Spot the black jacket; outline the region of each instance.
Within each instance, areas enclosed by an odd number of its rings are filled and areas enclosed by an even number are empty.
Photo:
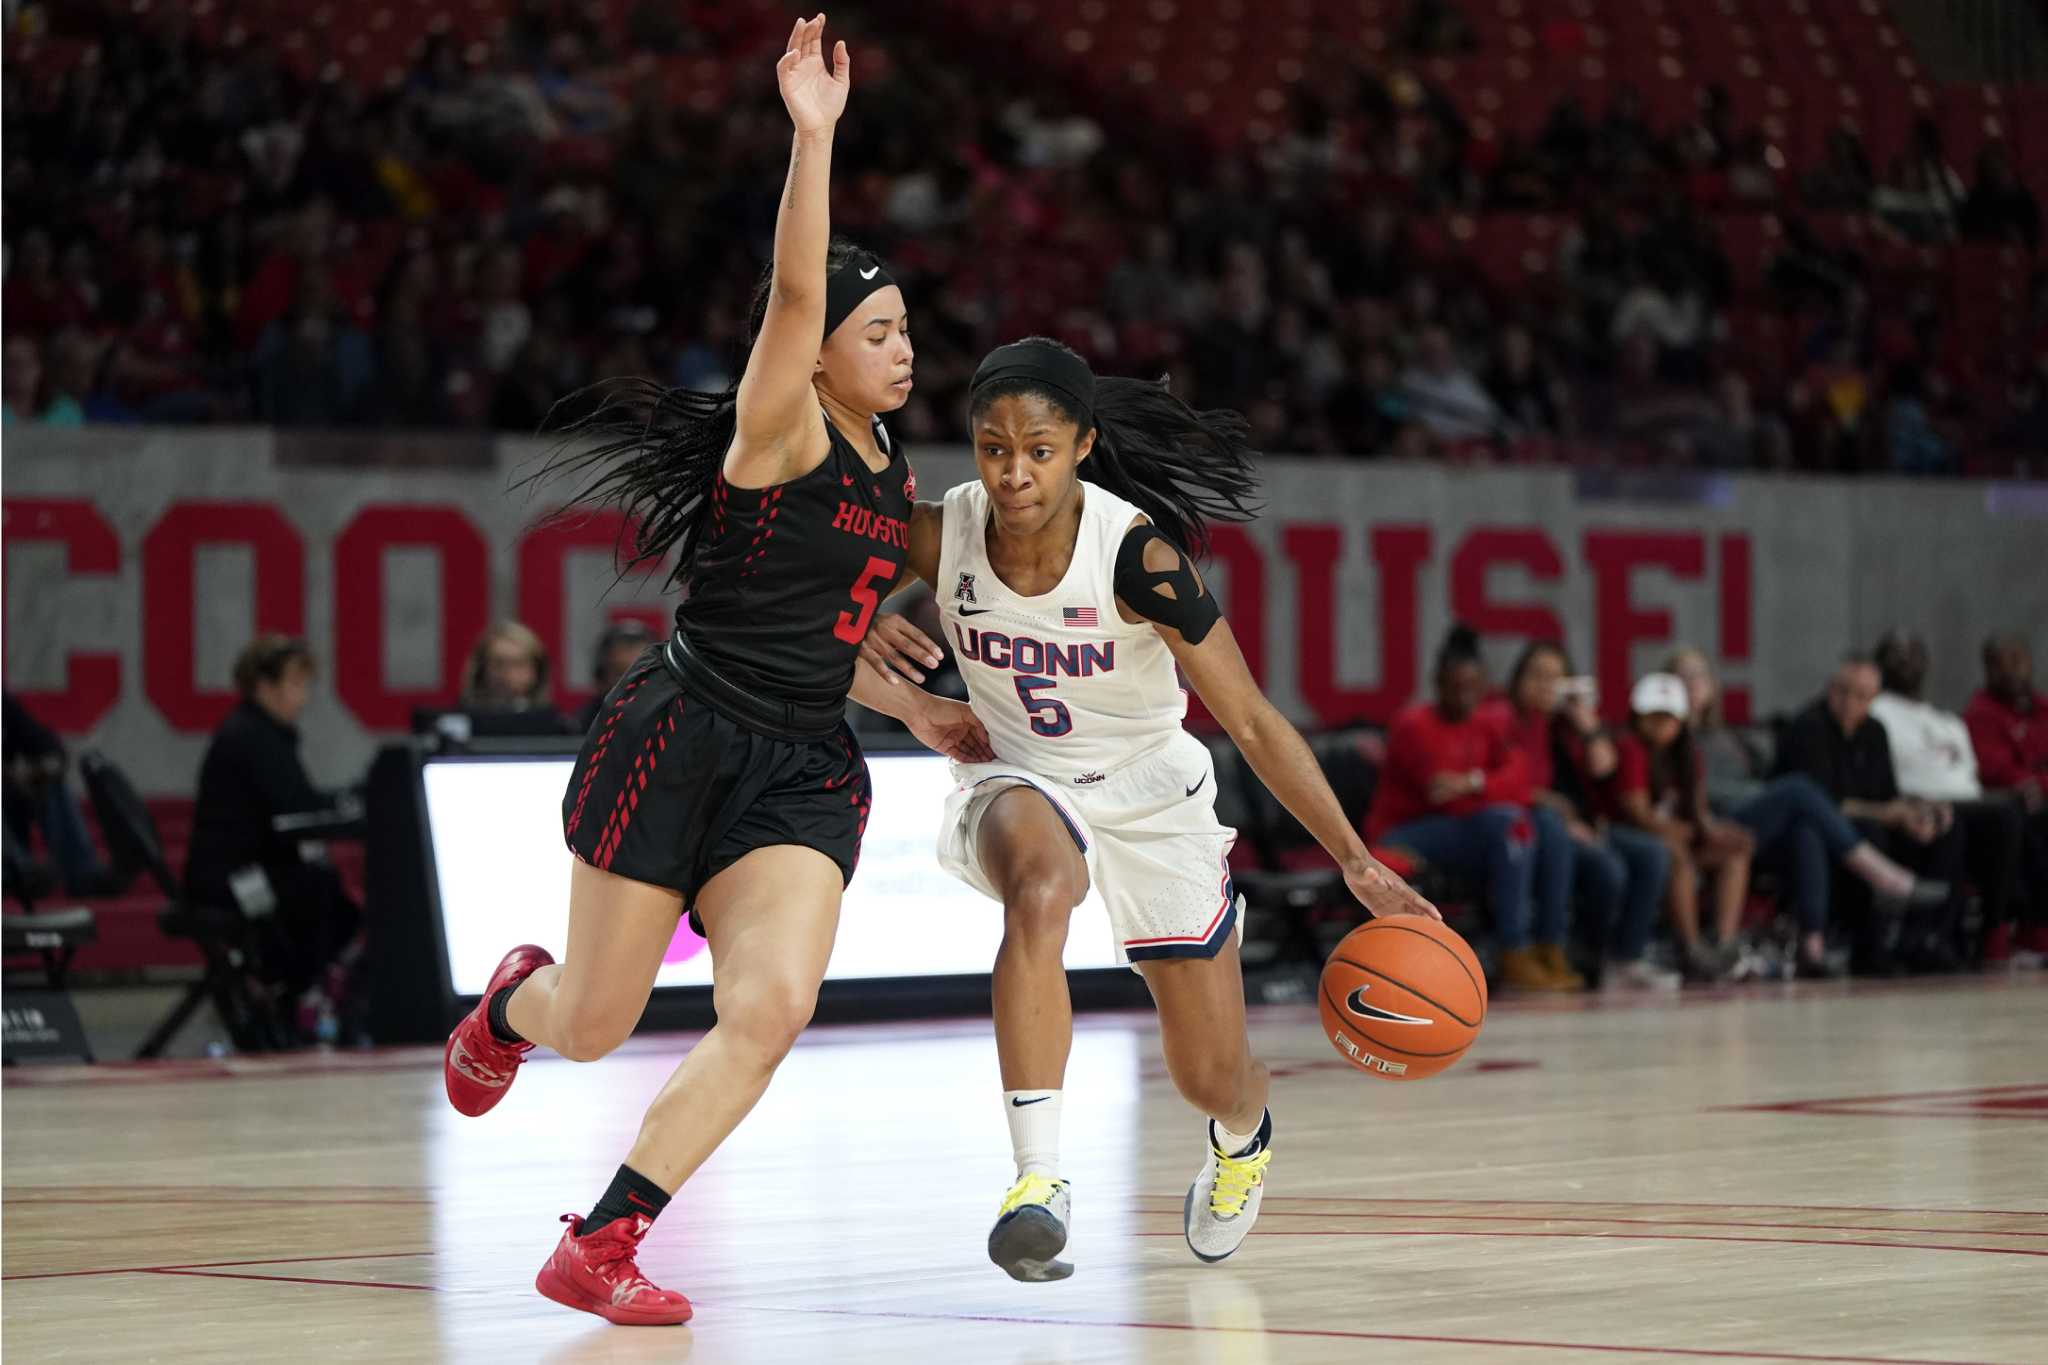
[[[1803,774],[1811,778],[1836,800],[1891,801],[1899,796],[1886,730],[1875,717],[1868,717],[1852,736],[1844,736],[1824,700],[1814,702],[1791,720],[1780,737],[1777,765],[1779,774]]]
[[[329,809],[333,801],[314,787],[300,759],[298,730],[278,722],[252,701],[243,701],[228,715],[212,738],[201,765],[185,881],[188,895],[201,903],[226,907],[234,904],[227,882],[232,872],[255,863],[264,866],[275,886],[282,886],[300,864],[296,837],[277,834],[271,825],[276,816]]]

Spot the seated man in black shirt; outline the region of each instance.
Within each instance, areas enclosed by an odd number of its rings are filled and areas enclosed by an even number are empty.
[[[1960,887],[1963,851],[1962,833],[1944,804],[1900,796],[1885,729],[1869,712],[1881,688],[1879,671],[1871,660],[1858,656],[1843,661],[1830,681],[1826,693],[1791,720],[1780,737],[1777,772],[1806,774],[1839,802],[1843,813],[1881,850],[1925,876]],[[1850,879],[1838,879],[1837,902],[1863,908],[1854,958],[1858,972],[1885,974],[1899,965],[1922,971],[1950,970],[1957,964],[1953,941],[1958,909],[1955,896],[1934,907],[1909,911],[1902,926],[1895,958],[1864,886]]]
[[[345,993],[348,962],[354,957],[361,913],[324,857],[324,845],[305,840],[309,829],[344,819],[336,798],[315,789],[300,759],[296,723],[308,700],[314,662],[304,641],[266,634],[244,648],[233,673],[243,699],[215,732],[201,765],[185,882],[187,896],[195,905],[238,912],[253,925],[259,960],[256,971],[271,985],[299,997],[299,1023],[310,1039],[326,1034]]]

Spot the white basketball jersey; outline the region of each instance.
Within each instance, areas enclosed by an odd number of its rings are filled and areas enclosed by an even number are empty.
[[[1042,596],[1026,597],[1006,588],[989,565],[985,544],[992,511],[985,488],[977,481],[954,487],[946,494],[938,586],[943,625],[976,713],[986,727],[1000,760],[1082,785],[1155,749],[1180,733],[1186,705],[1170,650],[1149,622],[1125,623],[1115,606],[1114,566],[1120,544],[1140,509],[1095,484],[1083,482],[1083,510],[1070,566],[1061,582]]]

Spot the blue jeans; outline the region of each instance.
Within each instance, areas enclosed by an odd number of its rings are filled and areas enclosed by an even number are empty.
[[[1518,805],[1498,804],[1464,816],[1432,816],[1402,824],[1387,832],[1379,842],[1411,849],[1426,862],[1464,872],[1483,880],[1503,950],[1516,950],[1528,946],[1535,835],[1526,810]]]
[[[1549,809],[1537,808],[1533,815],[1538,832],[1534,939],[1539,942],[1562,941],[1569,899],[1575,895],[1598,929],[1604,955],[1615,961],[1634,961],[1645,952],[1670,871],[1670,853],[1658,837],[1629,827],[1611,827],[1596,844],[1585,844],[1572,837],[1563,819]],[[1548,925],[1555,925],[1555,935],[1545,933]]]
[[[1822,933],[1828,924],[1832,867],[1864,838],[1842,814],[1833,799],[1812,779],[1796,774],[1774,779],[1759,793],[1735,807],[1730,817],[1753,833],[1757,842],[1757,862],[1771,866],[1784,876],[1792,908],[1803,933]]]

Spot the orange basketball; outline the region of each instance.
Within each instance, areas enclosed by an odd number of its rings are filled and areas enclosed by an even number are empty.
[[[1347,935],[1327,962],[1320,978],[1319,1003],[1323,1030],[1343,1057],[1366,1074],[1399,1080],[1427,1077],[1452,1066],[1474,1042],[1485,1015],[1488,997],[1483,971],[1471,949],[1455,931],[1435,920],[1407,915],[1370,920]]]

